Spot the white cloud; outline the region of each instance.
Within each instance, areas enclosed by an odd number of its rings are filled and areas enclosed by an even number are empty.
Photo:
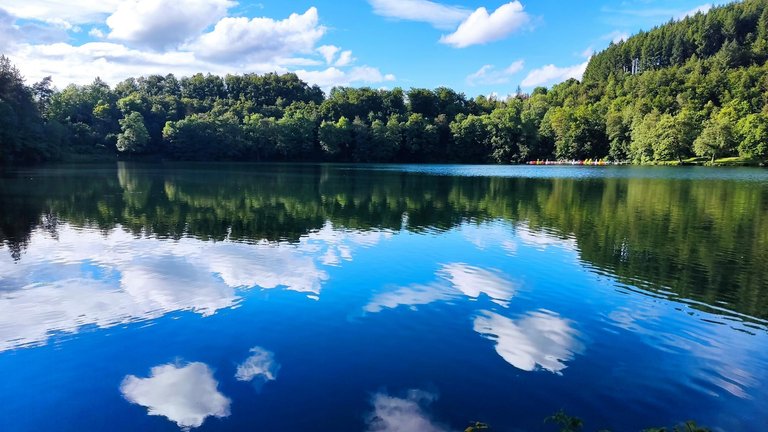
[[[300,72],[310,84],[317,84],[327,87],[357,83],[374,84],[394,80],[394,76],[369,66],[346,69],[356,61],[351,52],[332,45],[315,46],[327,31],[320,23],[318,12],[314,6],[302,14],[295,13],[284,19],[232,17],[223,16],[236,2],[232,0],[198,0],[170,1],[132,0],[98,7],[66,5],[56,0],[32,0],[23,3],[12,0],[13,10],[24,14],[19,16],[0,8],[0,48],[20,70],[28,81],[37,81],[50,75],[59,88],[72,84],[91,84],[96,76],[113,85],[129,77],[171,73],[180,77],[200,73],[223,75],[245,71],[253,73],[276,73]],[[90,23],[90,42],[71,44],[70,34],[80,29],[71,22]],[[70,22],[55,15],[64,10],[81,8],[83,14],[65,16],[75,18]],[[326,61],[326,70],[307,70],[323,64],[313,57],[319,53]],[[16,22],[21,18],[32,20],[21,25]],[[112,42],[97,41],[108,37]]]
[[[374,395],[372,402],[374,411],[368,417],[368,432],[448,432],[447,428],[436,423],[425,411],[423,406],[432,402],[436,397],[432,394],[417,390],[410,390],[406,398],[399,398],[381,393]]]
[[[309,53],[315,50],[315,45],[327,30],[320,23],[317,8],[311,7],[303,14],[292,14],[284,20],[276,20],[269,18],[226,17],[220,20],[211,32],[204,34],[194,41],[189,43],[186,47],[204,59],[226,62],[242,63],[243,59],[262,62],[292,56],[298,53]]]
[[[172,51],[161,53],[143,51],[129,48],[121,44],[102,42],[92,42],[77,46],[65,43],[43,44],[26,44],[18,46],[9,56],[28,80],[36,81],[48,75],[53,76],[54,82],[61,87],[70,83],[85,84],[92,82],[97,75],[108,83],[114,84],[130,76],[142,76],[154,73],[164,75],[168,73],[184,76],[199,72],[207,72],[224,74],[232,69],[224,66],[198,60],[192,52]],[[251,70],[256,72],[285,71],[282,67],[276,69],[274,64],[254,64]],[[87,69],[81,66],[87,64]]]
[[[270,381],[275,380],[279,366],[275,361],[273,353],[260,347],[253,347],[250,351],[251,355],[242,363],[237,368],[235,378],[239,381],[251,381],[258,377],[266,381]]]
[[[439,41],[457,48],[462,48],[478,44],[483,44],[502,39],[511,33],[517,31],[531,19],[523,9],[523,5],[516,0],[498,7],[493,13],[489,14],[486,8],[480,7],[462,22],[454,33],[442,36]]]
[[[564,362],[571,360],[576,352],[581,352],[582,344],[577,340],[578,332],[572,328],[572,323],[549,311],[532,312],[517,320],[513,320],[489,311],[484,311],[474,320],[474,330],[489,339],[495,341],[497,353],[508,363],[519,369],[532,372],[538,368],[555,373],[559,373],[568,366]]]
[[[65,0],[3,0],[3,7],[12,14],[20,18],[37,20],[54,23],[80,24],[96,22],[104,19],[105,16],[115,11],[122,1],[120,0],[79,1]]]
[[[315,65],[314,61],[295,57],[291,59],[268,59],[268,61],[243,63],[236,66],[210,61],[199,60],[194,53],[186,51],[170,51],[162,53],[150,52],[132,49],[120,44],[104,42],[93,42],[78,46],[61,43],[47,45],[19,45],[9,56],[29,81],[37,81],[50,74],[58,86],[62,87],[70,83],[83,84],[91,83],[96,76],[113,85],[130,76],[145,76],[149,74],[162,74],[172,73],[178,76],[188,76],[198,72],[222,75],[234,73],[241,69],[256,73],[283,72],[295,71],[303,79],[310,83],[329,88],[335,85],[348,85],[354,83],[381,83],[394,80],[394,75],[382,73],[379,69],[368,66],[349,69],[333,67],[323,70],[292,69],[296,67]],[[89,68],[83,68],[82,64],[88,64]]]
[[[222,418],[230,416],[230,405],[231,401],[218,390],[218,383],[214,378],[210,369],[205,363],[194,362],[182,367],[170,364],[153,367],[148,378],[141,378],[131,375],[126,376],[120,386],[120,390],[124,397],[132,403],[146,407],[149,415],[163,416],[174,422],[180,427],[187,429],[201,426],[207,417],[211,416]]]
[[[43,43],[47,43],[65,38],[67,37],[67,30],[64,25],[44,24],[33,22],[19,23],[18,18],[0,7],[0,51],[6,54],[17,49],[19,45],[32,42]],[[70,31],[74,31],[75,27],[69,26]]]
[[[495,66],[491,65],[484,65],[476,72],[467,76],[466,81],[469,86],[503,84],[509,82],[511,77],[521,71],[524,67],[524,60],[517,60],[503,70],[496,70]]]
[[[590,46],[580,53],[579,54],[580,57],[588,59],[592,57],[594,54],[594,48],[591,46]]]
[[[335,64],[336,67],[342,67],[350,65],[355,59],[352,56],[352,52],[348,50],[346,50],[342,52],[341,53]]]
[[[307,81],[318,85],[326,90],[336,86],[346,86],[354,84],[377,84],[395,80],[395,76],[391,74],[384,74],[377,68],[366,66],[359,66],[346,71],[336,67],[331,67],[324,70],[299,70],[295,71],[300,78]]]
[[[105,37],[105,34],[99,29],[95,27],[89,30],[88,35],[95,38],[99,38],[100,39]]]
[[[576,65],[564,67],[559,67],[552,64],[541,67],[533,70],[522,80],[522,87],[531,87],[554,84],[573,78],[579,80],[581,79],[588,65],[589,59],[584,62]]]
[[[457,6],[448,6],[428,0],[368,0],[373,7],[374,13],[385,17],[429,23],[436,28],[448,30],[453,28],[470,15],[470,10]]]
[[[690,17],[694,16],[699,13],[707,13],[711,8],[712,10],[713,4],[707,3],[696,7],[690,10],[676,16],[676,20],[682,20],[686,18],[686,17]]]
[[[14,24],[15,18],[7,12],[0,8],[0,51],[4,51],[8,49],[12,43],[16,43],[16,40],[21,39],[18,29]]]
[[[326,62],[326,64],[332,64],[335,58],[336,54],[340,51],[339,47],[332,45],[324,45],[317,48],[316,50],[322,55]]]
[[[626,41],[630,36],[628,32],[617,30],[616,30],[604,35],[599,39],[604,40],[608,40],[614,43],[614,44],[618,44],[619,42]]]
[[[237,4],[229,0],[129,0],[120,4],[115,12],[107,18],[106,23],[110,28],[109,38],[158,49],[173,47],[194,37],[226,15],[229,8]]]

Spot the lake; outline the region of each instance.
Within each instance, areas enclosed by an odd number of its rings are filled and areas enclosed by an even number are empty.
[[[690,420],[719,431],[756,431],[768,428],[768,175],[765,169],[402,165],[148,164],[122,162],[93,165],[62,165],[14,170],[0,174],[0,365],[0,429],[4,431],[227,431],[459,431],[478,420],[498,431],[555,431],[544,419],[560,410],[584,419],[586,430],[632,431]]]

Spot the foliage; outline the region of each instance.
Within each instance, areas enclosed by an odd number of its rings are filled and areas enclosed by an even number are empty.
[[[143,151],[149,141],[150,137],[145,125],[143,116],[137,112],[132,112],[119,121],[122,131],[118,136],[117,141],[117,147],[118,151],[136,153]]]
[[[557,424],[560,428],[560,432],[576,432],[580,431],[583,427],[583,422],[580,418],[571,416],[566,414],[562,409],[551,416],[545,419],[545,423],[549,422]]]
[[[711,160],[738,155],[745,160],[768,163],[768,1],[747,0],[722,6],[639,33],[625,41],[614,43],[591,58],[581,82],[571,79],[549,89],[537,88],[527,95],[519,91],[505,100],[482,96],[473,99],[448,88],[384,89],[337,87],[325,95],[320,88],[306,84],[294,74],[196,75],[178,78],[171,74],[126,79],[112,88],[98,78],[84,86],[70,85],[59,91],[52,88],[50,78],[28,86],[6,57],[0,57],[0,163],[33,162],[70,154],[114,154],[126,152],[161,156],[167,159],[205,159],[391,162],[435,162],[516,163],[539,159],[608,159],[638,163],[680,163],[693,154]],[[142,117],[148,140],[139,124],[137,114]]]

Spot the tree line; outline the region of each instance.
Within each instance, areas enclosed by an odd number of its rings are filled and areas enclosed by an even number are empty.
[[[540,86],[527,95],[520,91],[505,100],[481,96],[470,98],[449,88],[384,89],[336,87],[327,95],[292,74],[195,75],[179,79],[171,74],[126,79],[112,88],[97,77],[92,84],[53,89],[49,77],[29,87],[8,59],[0,55],[0,162],[32,162],[76,155],[148,155],[177,160],[518,163],[538,159],[607,159],[640,163],[681,160],[695,156],[711,159],[734,156],[757,161],[768,160],[768,0],[746,0],[668,23],[615,44],[592,57],[581,82],[572,79],[548,89]]]

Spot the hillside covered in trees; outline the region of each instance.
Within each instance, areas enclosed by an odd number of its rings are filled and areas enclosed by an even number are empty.
[[[172,75],[129,78],[112,88],[97,77],[91,85],[53,89],[49,78],[29,86],[8,59],[0,56],[0,163],[26,163],[77,155],[84,158],[118,154],[142,155],[189,160],[517,163],[537,159],[607,159],[640,163],[681,160],[694,156],[712,159],[733,156],[755,161],[768,160],[768,0],[748,0],[714,9],[640,33],[593,56],[581,81],[570,80],[550,88],[535,88],[529,95],[520,92],[504,101],[481,96],[471,99],[449,88],[425,89],[334,88],[328,95],[291,74],[197,75],[179,78]]]

